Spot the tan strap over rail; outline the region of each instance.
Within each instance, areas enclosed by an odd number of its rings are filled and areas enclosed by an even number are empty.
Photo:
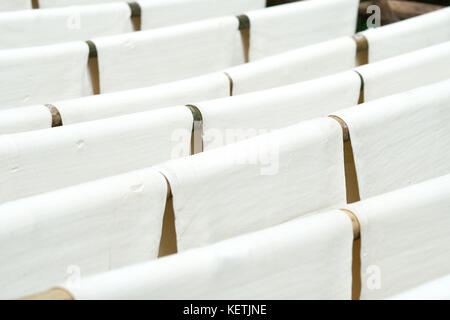
[[[223,72],[226,77],[228,78],[230,86],[230,96],[233,96],[234,83],[232,77],[228,74],[230,73],[224,72]]]
[[[164,177],[166,181],[168,189],[166,205],[164,214],[163,219],[162,230],[159,249],[158,257],[162,257],[177,253],[178,251],[177,246],[177,242],[175,220],[175,216],[173,204],[173,198],[171,188],[169,181],[165,175],[161,173]]]
[[[360,300],[361,290],[362,285],[361,274],[361,230],[360,223],[356,215],[351,211],[347,209],[341,209],[341,211],[345,212],[351,220],[352,224],[354,241],[353,240],[352,255],[352,300]]]
[[[358,104],[361,104],[365,102],[365,82],[363,77],[361,73],[356,70],[352,70],[357,73],[359,77],[361,82],[359,98],[358,100]]]
[[[58,127],[63,125],[62,118],[60,113],[58,109],[54,105],[50,104],[45,104],[45,105],[49,110],[51,114],[52,118],[52,127]]]
[[[356,202],[360,200],[359,188],[354,157],[353,151],[350,134],[348,126],[345,121],[338,117],[330,114],[330,118],[334,119],[339,123],[341,127],[343,132],[344,148],[344,159],[346,187],[347,199],[347,203],[351,203]]]
[[[203,152],[203,120],[202,115],[199,109],[194,105],[186,105],[186,107],[190,109],[192,113],[193,117],[193,126],[191,140],[191,155]]]
[[[243,14],[243,15],[236,16],[239,21],[239,30],[241,34],[242,44],[243,44],[245,63],[249,62],[250,39],[250,29],[251,25],[249,17],[247,15]]]
[[[140,31],[142,26],[142,21],[141,23],[142,17],[141,19],[142,11],[140,5],[136,2],[131,2],[127,4],[129,5],[131,12],[131,18],[133,26],[134,31]]]
[[[353,39],[356,43],[356,64],[357,66],[364,65],[369,63],[369,55],[368,57],[369,44],[367,38],[361,34],[357,34],[352,37]]]
[[[86,41],[87,46],[88,45],[89,49],[89,53],[88,66],[91,79],[91,82],[94,95],[100,94],[100,84],[99,71],[98,56],[98,52],[96,46],[94,42],[90,40]]]

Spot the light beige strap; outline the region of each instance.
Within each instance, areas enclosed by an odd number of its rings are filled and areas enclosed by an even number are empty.
[[[346,213],[351,220],[352,224],[353,232],[353,237],[354,239],[352,249],[352,300],[360,300],[361,290],[362,286],[361,271],[361,238],[360,223],[357,217],[351,210],[345,209],[339,209]]]
[[[369,52],[369,44],[367,39],[364,35],[360,34],[357,34],[352,37],[356,44],[356,64],[357,66],[364,65],[369,63],[368,50]]]
[[[239,21],[239,30],[241,34],[241,38],[244,50],[245,63],[249,62],[250,38],[250,28],[251,26],[249,17],[247,15],[243,14],[243,15],[236,16]]]
[[[131,2],[127,4],[129,5],[131,12],[131,17],[130,15],[132,22],[134,31],[139,31],[141,30],[142,22],[141,23],[142,17],[141,19],[142,11],[140,5],[136,2]]]
[[[93,90],[94,95],[100,94],[100,82],[99,73],[98,52],[96,46],[94,42],[90,40],[89,40],[85,42],[88,45],[89,49],[88,67],[91,79],[92,90]]]
[[[51,104],[45,104],[45,105],[49,110],[51,114],[52,118],[52,127],[58,127],[63,125],[62,118],[60,113],[56,106],[55,106]]]
[[[343,143],[344,151],[344,165],[346,185],[346,189],[347,203],[351,203],[356,202],[360,200],[359,186],[358,181],[355,163],[352,145],[349,129],[347,125],[344,120],[334,115],[330,115],[329,117],[337,121],[340,125],[342,129],[343,134],[343,138],[344,144]]]
[[[175,216],[173,204],[173,198],[170,183],[166,176],[160,172],[164,177],[166,181],[168,189],[166,204],[165,210],[163,218],[162,230],[159,249],[158,258],[178,253],[175,220]]]
[[[332,118],[337,121],[340,125],[342,129],[343,133],[343,141],[346,142],[350,140],[350,135],[348,127],[344,120],[339,117],[334,115],[331,115],[328,117]]]
[[[68,291],[62,288],[57,287],[59,288],[53,288],[47,291],[30,296],[19,299],[20,300],[75,300],[71,293]]]
[[[230,96],[233,96],[234,83],[232,77],[228,74],[230,73],[224,72],[223,72],[226,77],[228,78],[230,86]]]
[[[355,72],[356,72],[359,77],[361,82],[360,89],[359,99],[358,100],[358,104],[361,104],[365,102],[365,82],[363,77],[361,73],[356,70],[352,70]]]
[[[352,223],[353,232],[354,240],[359,240],[360,238],[360,223],[357,217],[351,210],[345,209],[340,209],[340,210],[345,212],[349,217],[351,219]]]
[[[186,105],[186,107],[190,109],[192,113],[193,117],[193,126],[191,140],[191,155],[203,152],[203,120],[202,115],[199,109],[199,108],[194,105]]]

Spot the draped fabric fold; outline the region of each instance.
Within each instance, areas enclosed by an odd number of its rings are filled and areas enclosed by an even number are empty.
[[[101,178],[147,167],[177,157],[188,155],[190,150],[190,142],[193,118],[191,113],[186,107],[175,107],[154,111],[60,127],[22,133],[0,136],[0,184],[9,187],[0,189],[0,202],[9,201]]]
[[[345,203],[345,188],[343,158],[343,143],[341,127],[332,119],[324,118],[313,120],[257,137],[189,157],[171,161],[158,166],[171,185],[179,251],[205,245],[245,233],[266,228],[309,213]]]
[[[219,18],[170,27],[94,39],[98,52],[101,93],[105,93],[148,86],[166,82],[179,80],[220,70],[231,66],[238,32],[238,20],[233,16],[224,18]]]
[[[239,65],[224,71],[143,88],[127,90],[61,101],[51,101],[51,104],[57,107],[61,115],[64,125],[140,112],[177,105],[194,104],[198,102],[228,97],[230,94],[237,95],[294,83],[331,74],[352,68],[355,64],[355,43],[350,37],[333,40],[280,54],[253,62]],[[41,124],[36,123],[36,127],[22,127],[21,123],[17,123],[17,129],[12,122],[10,132],[15,132],[38,129],[42,128]],[[17,109],[15,117],[21,116],[25,109],[23,110]],[[346,87],[348,91],[341,93],[344,95],[357,91]],[[344,87],[345,83],[336,85]]]
[[[396,298],[419,299],[424,296],[442,299],[450,298],[450,289],[448,278],[450,274],[450,235],[448,231],[450,227],[450,175],[447,175],[376,197],[351,205],[350,209],[357,215],[361,225],[361,247],[362,299],[379,299]]]
[[[449,292],[450,284],[450,274],[432,281],[427,282],[424,284],[390,297],[387,299],[392,300],[450,300],[450,290]]]
[[[349,36],[336,39],[292,50],[242,65],[237,66],[224,70],[231,78],[233,82],[233,95],[237,95],[294,83],[320,77],[347,70],[355,67],[355,56],[356,48],[355,43]]]
[[[370,29],[361,33],[367,38],[369,46],[369,62],[375,62],[387,58],[423,48],[443,42],[450,41],[450,8],[445,8],[436,11],[377,28]]]
[[[84,42],[69,42],[64,44],[26,48],[0,50],[0,86],[1,90],[0,101],[0,110],[22,106],[49,103],[47,101],[68,99],[93,94],[87,70],[88,48]]]
[[[304,0],[273,7],[265,0],[5,0],[0,2],[0,299],[46,296],[85,299],[450,299],[450,7],[355,34],[360,0]]]
[[[350,36],[354,34],[356,26],[356,22],[359,0],[322,0],[320,1],[302,1],[290,4],[252,11],[246,13],[250,20],[250,61],[256,60],[285,51],[343,36]]]
[[[450,120],[450,80],[441,82],[377,100],[334,113],[345,121],[348,126],[352,142],[361,199],[367,198],[450,173],[450,128],[448,124]]]
[[[31,0],[9,0],[7,1],[1,1],[0,4],[0,12],[5,11],[15,11],[22,10],[31,9]]]
[[[348,71],[342,73],[296,84],[250,93],[243,95],[202,102],[196,104],[203,116],[204,139],[204,149],[208,150],[254,136],[272,130],[295,124],[302,121],[318,117],[323,117],[334,111],[356,105],[358,101],[360,88],[360,79],[354,71]]]
[[[0,135],[14,133],[36,130],[50,128],[52,124],[52,118],[48,108],[43,105],[33,105],[35,106],[24,107],[2,110],[0,112]]]
[[[221,73],[215,73],[207,75],[149,87],[116,92],[70,100],[61,101],[53,103],[59,108],[64,124],[69,124],[106,118],[139,112],[148,111],[155,109],[185,104],[189,102],[206,100],[221,97],[225,97],[229,95],[229,80]]]
[[[47,8],[64,7],[78,5],[104,4],[114,2],[124,2],[121,0],[39,0],[39,4],[40,8]]]
[[[362,66],[355,69],[361,75],[364,80],[364,97],[365,101],[373,100],[384,96],[410,90],[425,85],[445,80],[450,78],[450,40],[444,43],[408,53],[374,63]],[[410,76],[412,71],[415,76]]]
[[[76,286],[80,277],[154,259],[158,252],[162,221],[167,195],[167,185],[164,177],[154,170],[150,168],[100,180],[0,205],[0,240],[0,283],[1,287],[0,298],[9,299],[32,294],[45,290],[61,282]]]
[[[139,0],[138,2],[141,8],[142,16],[142,30],[150,29],[191,22],[200,20],[228,15],[238,15],[245,11],[264,8],[267,0],[177,0]]]
[[[94,37],[106,36],[133,31],[132,24],[130,18],[130,9],[126,2],[119,2],[112,4],[73,7],[43,10],[29,10],[14,12],[0,13],[0,48],[10,48],[27,47],[53,44],[70,41],[84,41]]]
[[[209,246],[161,259],[157,261],[138,265],[86,278],[79,287],[70,291],[76,299],[267,299],[349,299],[351,295],[351,261],[352,233],[350,220],[342,212],[332,211],[302,218],[271,228],[238,237]]]

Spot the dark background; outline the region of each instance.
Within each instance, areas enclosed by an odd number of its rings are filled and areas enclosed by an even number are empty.
[[[434,4],[450,6],[450,0],[418,0],[415,2],[420,2]],[[301,0],[267,0],[267,1],[268,6],[272,6],[274,5],[287,3],[299,1]],[[407,0],[405,1],[410,1],[408,0]],[[365,0],[361,0],[363,1]]]

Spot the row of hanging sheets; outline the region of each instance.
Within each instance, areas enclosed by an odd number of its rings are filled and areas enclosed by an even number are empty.
[[[6,2],[0,4],[0,11],[14,11],[19,10],[38,9],[42,9],[62,7],[81,5],[102,4],[118,2],[124,1],[122,0],[15,0]],[[182,4],[183,2],[190,5],[186,8],[194,7],[202,3],[202,0],[197,1],[193,0],[187,1],[171,0],[162,2],[158,0],[153,0],[153,3],[164,4],[169,2]],[[293,2],[296,0],[267,0],[265,5],[270,6],[289,2]],[[217,4],[222,5],[222,2],[214,2],[214,0],[210,0],[208,4]],[[203,9],[203,7],[201,6],[198,8]],[[245,2],[245,0],[241,0],[241,2]],[[227,2],[234,2],[232,0]],[[215,10],[214,8],[209,10]]]
[[[18,40],[13,31],[23,40],[0,51],[2,99],[0,106],[0,173],[1,265],[0,270],[1,298],[18,298],[59,286],[39,297],[90,299],[141,299],[264,298],[273,299],[444,298],[449,296],[449,163],[450,11],[446,9],[354,35],[358,1],[312,0],[265,9],[262,1],[229,1],[218,12],[219,4],[194,19],[225,15],[214,19],[145,31],[145,7],[141,1],[141,31],[103,37],[99,15],[109,11],[117,23],[122,7],[125,27],[114,34],[134,29],[131,6],[123,3],[80,7],[74,20],[63,9],[33,10],[0,14],[0,24],[12,27],[0,38]],[[171,15],[205,1],[168,1]],[[75,21],[82,30],[60,32],[61,21]],[[95,8],[97,20],[94,24],[87,13]],[[48,43],[90,39],[59,44]]]

